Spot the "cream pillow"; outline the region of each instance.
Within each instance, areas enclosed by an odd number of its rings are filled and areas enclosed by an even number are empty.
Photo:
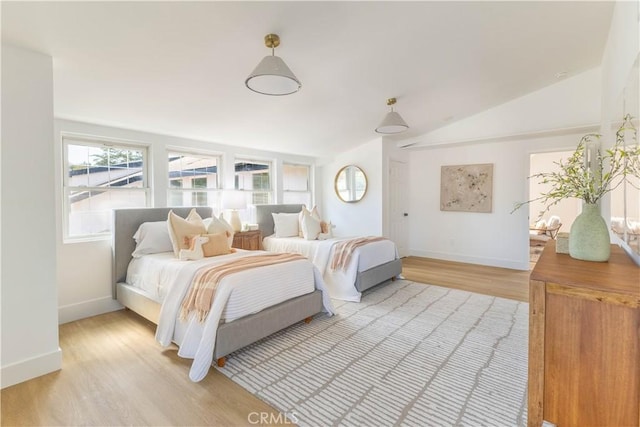
[[[275,237],[279,238],[286,237],[297,237],[299,234],[299,213],[272,213],[274,221],[274,225]]]
[[[299,227],[299,231],[298,235],[299,237],[303,237],[302,228],[302,222],[305,214],[310,214],[309,210],[307,209],[305,205],[302,205],[302,208],[299,214],[298,215]]]
[[[546,221],[544,219],[540,219],[542,220],[537,221],[534,227],[537,231],[538,229],[538,234],[544,234],[546,233],[547,225]]]
[[[550,217],[547,223],[547,229],[553,229],[559,226],[560,224],[560,217],[555,215]]]
[[[213,216],[212,218],[205,220],[209,223],[207,227],[207,234],[216,234],[228,232],[227,238],[229,247],[233,247],[233,241],[234,231],[232,226],[224,219],[223,214],[221,214],[217,217]]]
[[[303,214],[302,227],[303,238],[306,240],[316,240],[321,232],[322,231],[321,226],[321,222],[308,213]]]
[[[227,254],[232,253],[228,240],[230,233],[227,231],[219,233],[213,234],[206,234],[201,236],[208,237],[209,240],[205,243],[202,244],[202,246],[204,257],[209,257]]]
[[[195,209],[192,209],[186,219],[184,219],[174,213],[171,209],[168,215],[167,224],[170,238],[175,256],[179,256],[180,249],[189,249],[190,243],[189,237],[193,235],[207,233],[202,219],[197,213]]]
[[[314,206],[311,211],[308,210],[305,205],[302,205],[302,208],[298,218],[299,218],[299,237],[303,237],[302,226],[303,219],[305,214],[309,214],[310,215],[315,219],[321,222],[322,222],[322,220],[318,210],[317,206]]]

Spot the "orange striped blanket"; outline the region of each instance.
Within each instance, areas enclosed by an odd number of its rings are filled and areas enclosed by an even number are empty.
[[[369,237],[364,237],[347,240],[336,243],[332,260],[331,261],[331,269],[335,270],[340,269],[345,270],[351,259],[352,254],[355,249],[366,244],[379,241],[388,240],[384,237],[368,236]]]
[[[285,253],[281,254],[269,254],[250,256],[237,259],[224,264],[200,269],[195,275],[190,288],[189,292],[181,304],[180,320],[186,320],[191,312],[195,311],[200,322],[204,321],[211,307],[218,286],[222,279],[231,274],[259,267],[304,259],[306,258],[297,254],[292,254]]]

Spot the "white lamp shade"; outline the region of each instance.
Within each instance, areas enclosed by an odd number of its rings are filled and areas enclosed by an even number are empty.
[[[246,197],[245,193],[241,191],[225,191],[222,195],[222,208],[225,209],[237,210],[240,209],[247,209]]]
[[[278,96],[291,94],[297,92],[301,87],[301,83],[280,57],[273,55],[264,57],[254,70],[245,81],[246,86],[253,91],[261,94]]]
[[[410,128],[398,113],[394,111],[390,111],[385,117],[378,127],[374,130],[378,133],[385,134],[393,134],[400,133]]]

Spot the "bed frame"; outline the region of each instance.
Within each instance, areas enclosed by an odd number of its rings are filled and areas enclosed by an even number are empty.
[[[402,263],[400,259],[391,261],[358,273],[354,285],[357,290],[361,292],[389,280],[393,280],[402,273]],[[274,225],[272,213],[299,213],[304,205],[298,204],[280,204],[278,205],[256,205],[256,220],[263,237],[269,236],[274,233]]]
[[[192,208],[133,208],[131,209],[114,209],[113,214],[112,267],[113,295],[122,305],[154,323],[159,323],[160,304],[147,297],[144,292],[125,283],[128,265],[135,247],[135,242],[132,237],[143,222],[166,220],[170,210],[185,218]],[[256,313],[228,323],[221,323],[218,328],[214,356],[218,366],[224,366],[226,356],[234,351],[246,346],[300,321],[310,322],[313,316],[323,310],[321,291],[317,291],[294,298]],[[212,216],[212,209],[208,207],[199,207],[195,209],[202,218]]]

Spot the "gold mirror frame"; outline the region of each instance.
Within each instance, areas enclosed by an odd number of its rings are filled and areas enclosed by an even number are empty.
[[[360,201],[366,194],[368,183],[366,175],[362,169],[355,165],[347,165],[340,169],[335,176],[334,185],[335,193],[340,200],[347,203],[354,203]]]

